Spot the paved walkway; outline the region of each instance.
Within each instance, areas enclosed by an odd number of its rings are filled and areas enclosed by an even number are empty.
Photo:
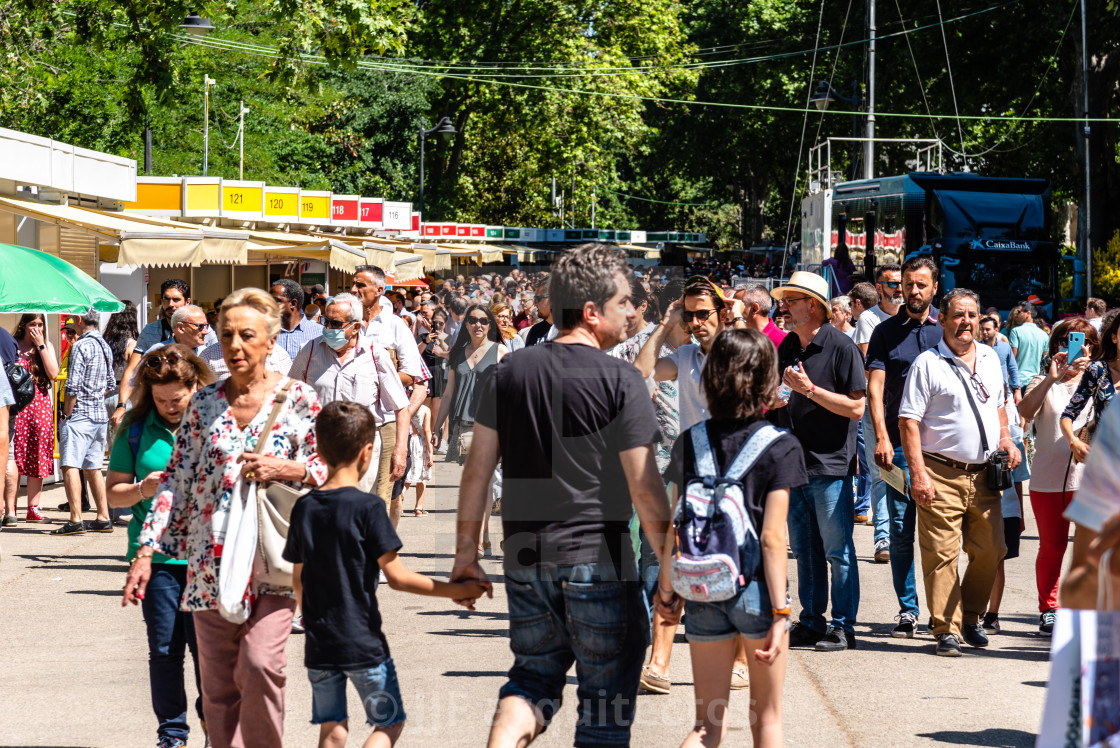
[[[921,636],[909,641],[889,637],[896,608],[888,566],[872,563],[871,527],[856,527],[862,591],[858,651],[841,653],[793,652],[785,689],[785,731],[789,745],[850,746],[978,745],[1031,746],[1038,727],[1048,674],[1048,640],[1037,637],[1033,566],[1038,537],[1030,517],[1021,558],[1008,562],[1008,582],[1002,614],[1004,629],[987,651],[968,650],[960,659],[937,658],[923,624],[927,615],[922,597]],[[88,746],[126,748],[155,745],[155,723],[149,700],[145,631],[139,608],[120,608],[125,531],[60,538],[44,535],[49,526],[21,524],[0,534],[0,685],[0,746]],[[506,603],[499,583],[492,601],[484,600],[473,615],[447,601],[384,590],[379,593],[388,639],[396,663],[409,719],[400,746],[483,746],[497,691],[512,659],[508,649]],[[400,525],[406,565],[417,571],[445,579],[450,569],[459,467],[438,461],[426,501],[428,518],[405,516]],[[672,693],[668,696],[640,695],[634,746],[677,746],[692,722],[692,677],[687,645],[679,635],[671,667]],[[310,689],[302,663],[303,639],[295,634],[288,644],[287,746],[314,746],[318,729],[310,725]],[[749,746],[749,690],[732,693],[729,746]],[[571,746],[576,713],[568,702],[537,746]],[[360,703],[350,690],[351,746],[364,741]],[[43,504],[52,507],[64,499],[60,487],[47,491]],[[484,561],[487,570],[500,575],[500,559]],[[57,523],[65,518],[60,512],[46,512]],[[497,540],[501,522],[491,523]]]

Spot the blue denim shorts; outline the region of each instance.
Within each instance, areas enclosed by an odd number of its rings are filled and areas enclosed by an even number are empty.
[[[80,417],[64,421],[60,430],[60,457],[62,466],[89,470],[100,469],[104,463],[106,448],[108,423],[96,423],[86,418]]]
[[[576,746],[605,745],[628,745],[636,707],[637,687],[649,637],[649,619],[642,603],[639,581],[618,581],[612,569],[607,573],[594,563],[549,569],[533,567],[522,569],[507,568],[505,580],[510,620],[510,646],[515,658],[506,684],[500,689],[499,698],[517,695],[540,710],[546,726],[560,707],[569,669],[574,662],[578,665]]]
[[[390,657],[380,665],[366,669],[353,671],[308,669],[307,673],[312,686],[312,724],[322,724],[330,722],[342,722],[348,719],[346,688],[347,678],[353,683],[365,709],[368,725],[376,727],[388,727],[405,721],[406,717],[393,661]]]
[[[753,639],[763,639],[768,633],[773,621],[771,601],[766,583],[761,580],[754,580],[735,597],[718,603],[685,601],[685,631],[687,640],[691,642],[713,642],[726,640],[741,635]]]
[[[1016,467],[1012,473],[1012,478],[1014,482],[1023,482],[1029,480],[1030,476],[1030,471],[1028,462],[1026,458],[1026,450],[1022,438],[1012,440],[1015,446],[1019,451],[1022,458],[1020,464]]]

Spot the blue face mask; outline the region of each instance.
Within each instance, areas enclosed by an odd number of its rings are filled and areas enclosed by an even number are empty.
[[[346,330],[324,329],[322,335],[325,343],[331,348],[337,351],[346,346],[348,341],[347,337]]]

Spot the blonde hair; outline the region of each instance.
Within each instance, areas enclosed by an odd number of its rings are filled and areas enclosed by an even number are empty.
[[[219,330],[224,326],[224,319],[228,310],[237,307],[249,307],[259,312],[265,317],[267,331],[270,338],[276,338],[281,328],[281,313],[280,306],[270,294],[262,289],[250,287],[237,290],[224,298],[219,315]]]
[[[512,309],[508,304],[501,302],[493,303],[489,306],[489,310],[496,320],[499,314],[508,311],[510,314],[512,323]],[[512,324],[507,328],[499,328],[503,338],[507,340],[517,336],[517,330]]]

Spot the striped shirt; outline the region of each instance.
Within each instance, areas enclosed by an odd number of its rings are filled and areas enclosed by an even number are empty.
[[[291,361],[295,359],[303,346],[312,340],[321,337],[323,330],[323,326],[317,323],[309,321],[301,312],[301,318],[292,330],[285,330],[282,326],[275,344],[285,349]]]
[[[134,352],[142,355],[155,345],[159,343],[169,341],[174,342],[173,329],[160,317],[145,326],[138,337]],[[203,345],[205,346],[218,343],[214,329],[208,329]]]
[[[103,339],[99,331],[95,329],[83,334],[70,348],[65,394],[77,398],[74,407],[70,414],[71,419],[87,419],[96,423],[104,423],[108,421],[108,414],[105,405],[105,393],[111,382],[115,382],[112,371],[112,352],[109,346]]]

